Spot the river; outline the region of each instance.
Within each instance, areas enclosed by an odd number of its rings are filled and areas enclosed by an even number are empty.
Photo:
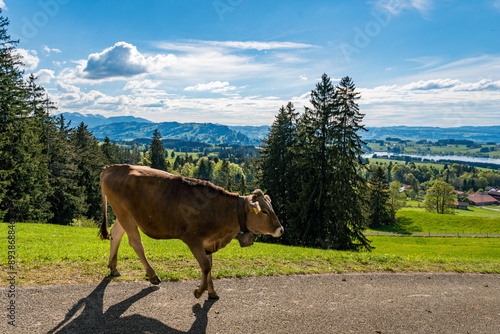
[[[428,155],[423,155],[403,154],[399,154],[384,152],[374,152],[368,153],[363,155],[364,158],[372,158],[375,153],[378,156],[385,156],[389,157],[394,156],[403,156],[403,157],[407,156],[413,158],[422,160],[439,161],[451,161],[470,162],[500,165],[500,159],[488,158],[474,157],[451,155],[444,156]]]

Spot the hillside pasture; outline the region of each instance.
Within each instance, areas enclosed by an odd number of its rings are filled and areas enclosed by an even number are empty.
[[[396,224],[368,230],[374,232],[417,233],[415,232],[474,234],[500,234],[500,212],[495,210],[485,209],[478,207],[469,207],[469,210],[454,210],[452,214],[441,214],[426,212],[424,209],[411,207],[413,208],[402,208],[396,215],[398,220]]]
[[[241,249],[236,241],[214,254],[213,276],[216,278],[279,275],[316,274],[316,273],[441,271],[452,272],[500,273],[498,262],[500,255],[500,238],[437,238],[369,236],[375,248],[373,252],[354,252],[316,249],[260,243],[256,243],[251,247]],[[92,283],[98,282],[108,274],[109,241],[100,241],[97,236],[97,228],[77,227],[43,224],[16,223],[17,285]],[[143,240],[147,255],[162,280],[200,279],[200,269],[188,247],[179,240],[156,240],[143,236]],[[144,270],[136,254],[129,245],[126,234],[120,246],[118,268],[122,275],[116,281],[136,281],[145,280]],[[7,275],[7,249],[4,245],[4,252],[0,253],[2,276]],[[8,233],[8,224],[0,223],[0,234],[5,246]],[[7,285],[6,279],[1,280],[1,285]]]

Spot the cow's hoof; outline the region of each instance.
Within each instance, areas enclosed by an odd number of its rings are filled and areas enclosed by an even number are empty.
[[[199,292],[197,288],[196,290],[195,288],[194,293],[195,298],[199,299],[203,293],[204,292]]]
[[[150,283],[155,284],[153,285],[157,285],[161,283],[161,281],[157,275],[155,275],[155,276],[149,279]]]
[[[209,293],[208,295],[210,300],[219,300],[219,297],[216,292],[212,293]]]
[[[114,269],[116,270],[111,271],[110,276],[113,277],[117,277],[121,276],[121,275],[118,270]]]

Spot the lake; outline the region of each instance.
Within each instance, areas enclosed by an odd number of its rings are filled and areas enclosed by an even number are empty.
[[[471,162],[480,163],[493,164],[500,165],[500,159],[473,157],[464,156],[450,155],[445,156],[427,155],[400,154],[391,153],[385,152],[371,152],[373,153],[364,154],[363,157],[366,158],[372,158],[374,154],[378,156],[385,156],[389,157],[394,156],[400,156],[404,157],[406,156],[424,161],[424,160],[437,161],[452,161]]]

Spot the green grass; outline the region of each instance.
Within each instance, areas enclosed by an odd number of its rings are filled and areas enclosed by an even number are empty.
[[[417,232],[444,233],[477,234],[500,234],[500,212],[471,206],[469,210],[454,210],[454,214],[440,214],[427,212],[423,209],[413,208],[402,208],[396,215],[399,221],[393,225],[370,230],[368,231],[413,233]]]
[[[259,243],[247,248],[240,248],[236,241],[214,254],[213,276],[217,278],[274,275],[285,275],[351,272],[375,272],[382,271],[397,272],[420,271],[435,271],[499,273],[500,238],[441,238],[369,236],[376,248],[373,252],[353,252],[324,250]],[[109,273],[107,267],[109,251],[109,241],[102,241],[97,238],[97,228],[92,228],[37,224],[17,223],[16,228],[17,276],[19,285],[46,284],[91,283],[98,282]],[[146,254],[162,280],[200,279],[199,267],[186,245],[178,240],[157,240],[143,237]],[[118,267],[122,275],[117,281],[136,281],[145,279],[143,268],[125,235],[120,247]],[[6,278],[7,272],[6,246],[7,224],[2,222],[0,229],[3,250],[0,254],[2,276]],[[0,285],[7,285],[6,279],[2,279]]]

